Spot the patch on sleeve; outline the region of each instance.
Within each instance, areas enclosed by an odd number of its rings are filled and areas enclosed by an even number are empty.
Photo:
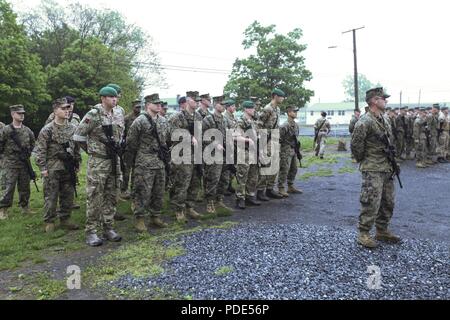
[[[91,120],[89,120],[91,119],[86,117],[83,121],[83,123],[88,124],[89,124]]]

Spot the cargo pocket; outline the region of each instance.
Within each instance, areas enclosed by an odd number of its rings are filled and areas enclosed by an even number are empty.
[[[366,204],[370,203],[370,201],[373,191],[372,182],[367,173],[363,173],[362,175],[363,179],[360,196],[360,201],[362,204]]]

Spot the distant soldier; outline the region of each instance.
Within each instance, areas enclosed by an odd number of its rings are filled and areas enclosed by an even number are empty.
[[[405,160],[407,159],[403,157],[403,153],[405,150],[406,138],[407,130],[406,107],[402,106],[400,109],[399,113],[395,120],[395,125],[397,130],[396,149],[397,157],[401,159],[401,160]]]
[[[285,197],[289,197],[289,193],[296,194],[303,193],[303,191],[295,188],[294,184],[298,169],[299,162],[298,156],[300,156],[300,148],[298,139],[299,133],[299,127],[296,121],[298,109],[292,106],[291,106],[286,109],[289,120],[280,126],[280,170],[278,180],[278,189],[280,194]],[[288,186],[287,193],[285,189],[286,180]]]
[[[229,99],[224,101],[226,110],[224,116],[226,121],[226,125],[228,130],[234,130],[237,120],[235,116],[236,107],[236,103],[234,99]],[[232,183],[235,176],[234,170],[229,170],[235,166],[230,164],[224,174],[221,181],[226,184],[226,190],[225,194],[230,195],[235,193],[235,189],[233,187]]]
[[[165,151],[168,157],[168,152],[167,141],[169,136],[167,119],[159,115],[161,108],[161,101],[158,94],[153,94],[145,97],[145,106],[144,111],[133,123],[130,128],[127,143],[127,151],[130,152],[135,160],[133,197],[135,220],[136,218],[135,227],[139,232],[144,232],[148,229],[145,224],[145,216],[150,213],[150,221],[152,225],[161,228],[167,227],[167,224],[163,222],[160,218],[163,206],[165,188],[166,174],[165,167],[170,164],[164,162],[170,159],[165,160],[161,152]]]
[[[81,157],[78,145],[74,143],[73,138],[76,126],[68,121],[70,114],[70,105],[65,98],[54,100],[53,107],[54,120],[48,124],[40,131],[34,151],[35,159],[43,178],[45,232],[49,233],[54,231],[55,227],[55,219],[59,216],[61,228],[69,230],[78,230],[79,226],[69,221],[73,204],[74,194],[77,181],[76,174],[80,167]],[[58,200],[61,208],[57,211]]]
[[[204,95],[200,95],[199,107],[197,111],[202,117],[203,120],[206,116],[210,115],[209,109],[211,106],[211,98],[209,94],[202,94]]]
[[[428,167],[427,158],[427,138],[427,130],[428,130],[426,118],[426,111],[423,106],[419,111],[419,113],[414,123],[414,133],[413,135],[415,144],[416,156],[416,168],[424,168]]]
[[[271,145],[271,135],[273,130],[279,129],[280,105],[285,99],[286,95],[282,90],[275,88],[272,92],[272,99],[270,103],[263,108],[259,116],[257,123],[259,131],[266,130],[268,134],[267,149],[267,156],[271,158],[279,159],[279,155],[272,154]],[[268,197],[276,199],[281,199],[283,198],[274,188],[276,181],[277,174],[271,175],[264,175],[260,174],[258,185],[258,199],[264,201],[269,201]],[[275,168],[278,173],[279,170],[279,163],[277,168]],[[274,166],[273,162],[271,165]]]
[[[93,107],[84,117],[76,131],[74,136],[74,140],[79,143],[89,155],[86,178],[87,176],[86,190],[87,196],[86,243],[90,246],[99,246],[103,244],[103,240],[98,237],[97,233],[103,229],[105,239],[115,242],[121,241],[121,236],[114,231],[114,217],[117,211],[117,199],[120,186],[121,176],[119,155],[120,153],[119,144],[122,134],[121,121],[124,121],[118,114],[113,112],[117,99],[117,91],[110,87],[105,87],[100,90],[101,103]]]
[[[395,110],[389,107],[387,107],[386,110],[387,115],[387,119],[391,128],[392,132],[391,139],[393,146],[397,146],[398,134],[397,130],[396,119],[397,115]],[[398,157],[398,153],[397,156],[397,160],[399,160]]]
[[[359,109],[355,109],[357,110],[354,110],[354,114],[353,114],[349,124],[349,133],[351,134],[353,133],[356,122],[359,120],[361,113]]]
[[[411,160],[415,159],[414,158],[412,154],[412,153],[414,149],[414,126],[415,116],[414,109],[409,109],[407,106],[408,110],[406,117],[406,131],[405,136],[406,138],[405,143],[405,147],[406,159]]]
[[[395,203],[394,188],[394,182],[391,178],[393,168],[387,157],[385,150],[391,134],[391,129],[383,114],[389,95],[385,94],[382,88],[375,88],[366,92],[366,101],[370,108],[369,112],[362,116],[355,126],[355,129],[353,133],[351,146],[354,157],[360,165],[360,169],[362,173],[362,185],[360,197],[361,209],[359,220],[359,231],[358,242],[365,247],[374,248],[379,244],[370,236],[370,232],[375,222],[376,228],[376,240],[394,243],[399,243],[400,238],[391,233],[388,229],[393,213]]]
[[[228,186],[228,180],[225,176],[228,168],[225,161],[226,143],[227,123],[225,118],[222,113],[224,112],[224,97],[216,98],[214,101],[214,113],[209,115],[204,118],[202,124],[203,136],[205,140],[206,138],[205,134],[207,130],[214,129],[220,131],[223,141],[204,141],[205,147],[210,148],[214,147],[211,153],[207,153],[214,157],[217,151],[220,155],[223,155],[223,163],[219,163],[205,164],[205,174],[204,181],[205,197],[207,201],[207,212],[214,214],[217,208],[223,208],[227,210],[232,210],[224,204],[224,197],[225,191]]]
[[[253,118],[255,111],[255,104],[251,101],[244,101],[242,105],[244,112],[241,118],[237,120],[233,136],[237,146],[238,161],[236,165],[236,178],[237,182],[236,195],[236,206],[241,209],[245,209],[246,205],[259,206],[261,205],[256,196],[258,182],[259,170],[257,151],[257,127],[254,119]]]
[[[134,162],[136,161],[131,157],[131,153],[125,152],[123,158],[124,164],[123,181],[121,185],[121,198],[124,200],[129,200],[131,197],[129,191],[128,191],[130,179],[130,175],[133,169]],[[122,140],[122,146],[126,145],[128,137],[129,130],[136,118],[140,115],[141,111],[141,100],[133,100],[132,106],[132,110],[125,118],[125,126],[123,135]]]
[[[75,100],[76,99],[70,96],[66,96],[65,99],[70,105],[68,112],[69,110],[69,115],[68,122],[76,126],[78,126],[81,120],[78,114],[74,113]],[[53,112],[52,112],[47,119],[45,124],[47,124],[54,120],[55,118],[55,116]]]
[[[448,113],[448,107],[442,107],[441,109],[442,113],[439,117],[438,132],[438,162],[443,163],[448,163],[447,157],[449,153],[448,144],[449,146],[449,135],[450,125],[449,121],[450,121]]]
[[[161,109],[159,113],[159,115],[163,117],[167,117],[168,106],[168,102],[164,102],[164,100],[161,104]]]
[[[29,168],[31,166],[29,158],[35,145],[35,138],[33,132],[27,127],[23,123],[25,116],[25,111],[22,105],[9,106],[13,122],[9,125],[4,127],[0,132],[0,154],[2,157],[2,167],[4,171],[2,185],[2,193],[0,199],[0,220],[8,218],[8,208],[12,206],[14,194],[17,185],[19,196],[19,204],[23,214],[28,214],[31,212],[29,208],[30,190],[30,182],[31,178]]]
[[[199,143],[194,135],[194,128],[196,123],[201,126],[202,119],[200,115],[196,110],[198,106],[198,96],[196,92],[191,91],[187,93],[185,110],[176,113],[169,119],[171,132],[178,129],[184,129],[190,136],[192,146],[190,163],[172,164],[171,169],[171,182],[172,184],[170,194],[171,208],[176,214],[177,221],[182,222],[186,222],[186,215],[193,219],[198,219],[202,216],[194,210],[194,204],[200,188],[199,170],[203,170],[203,164],[194,164],[194,148],[198,146]],[[172,142],[172,148],[182,142]]]
[[[187,106],[187,98],[185,96],[181,96],[183,97],[180,97],[178,101],[179,107],[179,111],[185,110]]]
[[[327,112],[321,112],[321,118],[317,120],[314,126],[315,134],[315,140],[314,138],[315,146],[315,154],[316,156],[320,156],[320,159],[323,159],[325,151],[326,139],[331,130],[331,126],[329,121],[325,118],[327,117]]]
[[[427,125],[429,129],[429,139],[427,161],[430,164],[437,164],[436,154],[438,122],[440,121],[438,119],[440,108],[439,104],[435,104],[431,107],[426,108],[430,112],[427,117]]]
[[[255,119],[257,119],[261,110],[262,103],[260,98],[256,97],[252,96],[254,97],[250,97],[250,100],[254,103],[255,109],[255,111],[253,117]]]

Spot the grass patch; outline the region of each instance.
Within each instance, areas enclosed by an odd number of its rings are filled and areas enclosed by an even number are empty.
[[[46,300],[51,300],[55,299],[59,297],[67,291],[67,286],[65,281],[52,279],[49,273],[44,272],[44,273],[41,272],[26,276],[20,275],[16,286],[10,287],[8,289],[13,299],[23,299]]]
[[[308,172],[300,176],[299,179],[304,181],[309,179],[313,177],[329,177],[334,175],[332,170],[330,169],[319,169],[319,170],[312,172]]]
[[[314,138],[312,137],[301,136],[299,139],[301,143],[301,151],[308,152],[312,152],[314,148]],[[326,140],[326,144],[329,145],[337,145],[339,141],[339,138],[329,137]]]
[[[234,268],[231,266],[225,266],[221,267],[215,271],[215,275],[219,276],[223,276],[228,274],[234,271]]]
[[[356,170],[354,167],[350,167],[344,166],[346,167],[341,167],[338,171],[339,174],[353,173],[357,171]]]

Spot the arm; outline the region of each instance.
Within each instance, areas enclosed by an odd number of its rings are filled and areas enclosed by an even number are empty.
[[[365,124],[360,121],[358,121],[355,126],[351,141],[351,151],[353,155],[357,162],[361,162],[364,159],[365,155],[365,142],[367,134],[367,129]]]
[[[47,154],[49,135],[48,131],[44,128],[39,133],[36,145],[34,149],[35,160],[36,164],[39,168],[43,176],[48,172],[47,159]]]
[[[94,129],[95,125],[94,117],[98,111],[95,108],[87,113],[79,125],[76,129],[74,134],[73,139],[83,150],[87,151],[87,137],[92,130]]]

